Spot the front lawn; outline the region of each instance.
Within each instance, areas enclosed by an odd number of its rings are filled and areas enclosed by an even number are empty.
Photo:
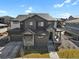
[[[79,50],[77,49],[61,49],[57,52],[60,58],[79,58]]]
[[[35,50],[30,50],[32,51],[26,51],[24,56],[22,57],[25,58],[49,58],[49,54],[48,51]]]

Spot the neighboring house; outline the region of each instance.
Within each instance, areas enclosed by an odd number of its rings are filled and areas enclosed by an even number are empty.
[[[8,39],[11,41],[21,41],[22,39],[22,34],[20,28],[20,21],[12,19],[10,23],[11,26],[10,27],[8,31],[9,33],[10,38]]]
[[[4,24],[8,24],[6,25],[10,26],[11,19],[15,19],[13,17],[7,16],[3,16],[1,17],[0,18],[0,23]]]
[[[79,39],[79,19],[73,19],[75,20],[70,20],[65,22],[65,26],[64,27],[65,31],[69,34],[70,37],[73,37],[71,39],[75,40],[73,41],[76,42],[76,45],[77,43],[79,47],[79,41],[78,43]]]
[[[5,24],[0,23],[0,47],[1,47],[8,43],[8,26],[9,25]]]
[[[8,28],[7,24],[1,24],[0,22],[0,36],[3,36],[5,33],[7,36],[8,32],[7,33],[8,29]]]
[[[4,23],[4,18],[0,17],[0,23]]]
[[[16,20],[19,22],[13,26],[10,27],[13,27],[13,30],[10,31],[10,37],[12,41],[13,37],[16,38],[16,41],[19,40],[20,37],[23,41],[24,45],[24,47],[28,48],[26,49],[31,49],[29,48],[34,49],[38,49],[36,50],[41,49],[45,49],[43,50],[47,49],[48,41],[50,36],[50,32],[52,36],[51,35],[51,38],[52,42],[54,37],[53,36],[55,33],[53,33],[53,31],[56,32],[55,31],[54,27],[58,26],[56,24],[57,20],[56,22],[55,18],[53,18],[46,13],[31,13],[27,15],[21,15],[17,16],[15,20]],[[17,25],[21,24],[20,25],[20,26]],[[15,21],[14,23],[16,23]],[[55,22],[55,26],[54,24]]]
[[[10,29],[19,28],[20,30],[20,24],[19,20],[11,20],[10,24],[11,22],[11,26]]]

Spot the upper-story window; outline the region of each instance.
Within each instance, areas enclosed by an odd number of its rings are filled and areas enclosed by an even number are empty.
[[[33,25],[33,22],[30,22],[29,25]]]
[[[44,22],[39,22],[38,25],[40,26],[44,26]]]

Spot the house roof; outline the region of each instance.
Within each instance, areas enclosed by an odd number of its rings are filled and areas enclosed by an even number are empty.
[[[28,15],[37,15],[49,21],[54,20],[56,19],[51,17],[53,16],[51,16],[47,13],[31,13]]]
[[[79,19],[76,19],[72,20],[66,21],[66,23],[79,23]]]
[[[39,35],[43,33],[44,34],[48,33],[47,30],[43,29],[42,30],[42,31],[38,29],[35,30],[27,28],[26,31],[23,32],[23,34],[39,34]]]
[[[16,20],[22,21],[28,18],[36,15],[41,17],[47,20],[48,21],[52,21],[56,19],[51,17],[53,16],[48,15],[50,14],[44,13],[30,13],[27,15],[18,15],[16,18]]]
[[[15,19],[13,17],[9,16],[4,16],[0,17],[1,18],[3,18],[7,20]]]
[[[48,31],[55,30],[54,26],[53,25],[49,25],[47,28]]]
[[[26,31],[23,32],[23,34],[34,34],[36,33],[32,30],[28,28],[27,27]]]
[[[47,32],[49,31],[45,30],[40,31],[42,30],[37,30],[36,34],[41,35],[45,34],[45,35],[49,33]]]

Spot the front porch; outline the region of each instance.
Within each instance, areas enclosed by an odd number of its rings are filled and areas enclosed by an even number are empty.
[[[58,50],[59,45],[60,47],[61,41],[61,30],[59,30],[56,28],[57,29],[50,27],[46,30],[49,32],[49,41],[51,41],[56,51],[57,50]]]

